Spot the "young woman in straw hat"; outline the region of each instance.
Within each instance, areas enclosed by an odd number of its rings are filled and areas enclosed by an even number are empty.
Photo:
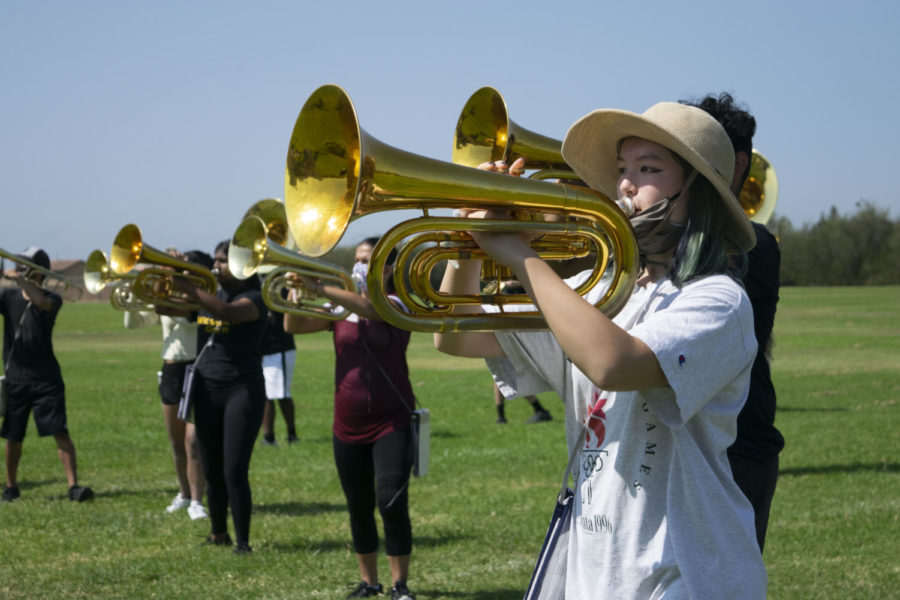
[[[591,187],[634,208],[633,220],[643,267],[627,306],[611,320],[578,294],[532,251],[526,234],[472,233],[478,245],[497,261],[510,266],[548,322],[549,332],[435,334],[436,347],[450,354],[485,357],[501,390],[509,397],[553,390],[565,401],[568,449],[579,452],[566,577],[567,598],[764,598],[767,577],[755,539],[752,508],[733,481],[725,451],[735,438],[737,415],[746,397],[756,346],[751,305],[739,282],[730,273],[729,252],[745,252],[755,244],[753,229],[730,190],[734,158],[730,140],[716,120],[698,108],[663,102],[640,114],[616,110],[596,110],[575,123],[564,138],[563,155],[579,177]],[[463,261],[445,273],[443,291],[472,293],[478,286],[480,264]],[[484,168],[506,172],[506,165],[497,162]]]

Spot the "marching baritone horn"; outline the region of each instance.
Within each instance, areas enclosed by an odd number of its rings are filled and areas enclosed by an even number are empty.
[[[752,153],[749,174],[740,191],[739,200],[746,214],[751,221],[762,224],[767,223],[774,211],[778,194],[778,183],[775,171],[768,159],[761,153],[754,149]]]
[[[541,135],[520,126],[510,119],[505,101],[500,93],[492,87],[483,87],[471,95],[460,114],[455,131],[452,156],[452,163],[473,167],[486,162],[501,160],[510,164],[518,158],[525,159],[524,170],[539,170],[530,176],[538,179],[561,178],[565,179],[574,177],[574,173],[562,157],[560,140]]]
[[[90,254],[85,264],[83,275],[86,290],[92,294],[98,294],[108,286],[112,286],[110,292],[110,302],[114,309],[125,311],[151,311],[155,309],[153,305],[138,298],[134,292],[133,286],[136,276],[133,272],[120,275],[112,271],[106,253],[96,248]]]
[[[64,275],[43,267],[20,256],[0,248],[0,261],[7,259],[25,269],[25,279],[27,279],[45,291],[55,293],[67,301],[77,301],[82,298],[84,289],[70,282]],[[0,266],[0,276],[2,276],[2,266]]]
[[[272,238],[272,233],[284,241],[285,236],[280,236],[279,231],[288,231],[282,204],[281,218],[274,218],[268,224],[254,211],[249,211],[236,230],[229,245],[228,260],[229,270],[237,279],[245,279],[261,272],[268,272],[262,284],[262,295],[265,303],[272,311],[329,320],[341,320],[350,314],[344,310],[332,310],[325,301],[304,285],[301,277],[308,277],[356,292],[357,288],[350,275],[342,269],[323,260],[304,256],[283,246]]]
[[[380,239],[371,256],[367,285],[370,299],[382,318],[403,329],[432,332],[546,329],[546,322],[537,310],[503,313],[502,298],[480,294],[452,297],[430,288],[429,273],[411,270],[411,264],[432,264],[411,259],[416,253],[408,248],[433,245],[434,236],[447,231],[450,237],[442,242],[441,260],[469,259],[475,247],[466,231],[531,232],[553,240],[571,240],[580,253],[595,254],[598,261],[592,275],[578,289],[582,295],[599,283],[611,256],[613,261],[609,286],[595,306],[612,317],[629,299],[638,271],[638,249],[629,220],[613,201],[595,191],[578,187],[508,176],[423,157],[394,148],[367,134],[360,126],[351,100],[344,90],[331,84],[316,89],[301,109],[293,129],[287,155],[285,179],[285,203],[289,227],[301,253],[319,257],[335,246],[353,219],[382,210],[420,209],[425,215],[394,227]],[[429,209],[482,209],[513,212],[513,218],[498,220],[429,217]],[[384,286],[384,272],[390,251],[404,239],[406,251],[401,249],[393,272],[397,293],[411,313],[400,311],[388,300]],[[457,305],[499,304],[501,313],[450,314]],[[515,217],[519,212],[551,214],[556,221],[524,221]],[[405,279],[411,280],[416,294],[407,289]]]
[[[186,310],[198,310],[201,306],[185,294],[175,289],[174,278],[182,279],[211,294],[215,294],[218,286],[215,276],[210,270],[200,265],[176,258],[143,243],[140,229],[135,224],[129,224],[120,229],[114,241],[110,254],[110,266],[113,272],[119,275],[129,273],[139,264],[155,265],[139,271],[132,284],[132,290],[140,300],[158,306]]]

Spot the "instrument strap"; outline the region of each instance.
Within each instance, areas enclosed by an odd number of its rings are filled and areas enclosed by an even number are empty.
[[[361,318],[359,322],[360,330],[360,339],[364,348],[383,376],[397,395],[404,407],[412,414],[415,410],[410,407],[388,374],[384,369],[375,355],[370,349],[365,339],[365,324],[368,319]],[[422,406],[414,394],[414,405]]]
[[[194,368],[199,364],[199,360],[206,350],[208,348],[212,345],[215,333],[213,331],[210,335],[206,342],[199,352],[195,358],[193,362]]]

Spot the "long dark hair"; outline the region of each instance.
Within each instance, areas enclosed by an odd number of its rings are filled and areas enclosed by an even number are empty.
[[[674,263],[669,273],[670,280],[679,288],[693,279],[715,274],[729,274],[739,277],[742,270],[746,268],[746,260],[736,267],[729,259],[729,254],[739,247],[724,235],[723,204],[724,200],[709,180],[698,173],[690,187],[686,227],[674,254]],[[672,153],[685,171],[686,177],[694,168],[676,153]]]

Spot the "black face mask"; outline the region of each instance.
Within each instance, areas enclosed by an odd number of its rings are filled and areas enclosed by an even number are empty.
[[[674,201],[680,193],[673,198],[667,198],[648,209],[630,218],[631,223],[634,229],[640,254],[643,256],[664,254],[674,249],[679,242],[686,228],[686,224],[673,223],[669,218],[675,206]]]

